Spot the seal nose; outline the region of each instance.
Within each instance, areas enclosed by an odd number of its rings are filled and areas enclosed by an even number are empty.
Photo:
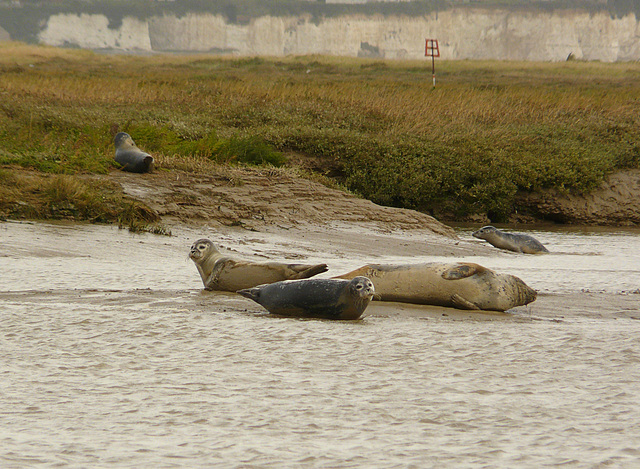
[[[361,294],[362,297],[373,297],[375,294],[375,289],[373,283],[369,281],[370,282],[365,282],[362,289]]]

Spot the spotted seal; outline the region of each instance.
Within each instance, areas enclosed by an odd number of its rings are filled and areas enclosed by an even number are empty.
[[[122,166],[122,170],[131,172],[140,173],[153,172],[154,161],[152,156],[140,150],[136,145],[130,135],[124,132],[118,132],[114,138],[115,154],[115,161]]]
[[[303,264],[288,264],[276,262],[268,262],[258,263],[236,259],[222,254],[214,245],[212,241],[203,238],[196,241],[191,247],[189,255],[198,269],[206,290],[215,290],[236,292],[238,290],[249,288],[259,285],[285,280],[298,279],[305,279],[329,270],[326,264],[307,265]]]
[[[360,318],[374,295],[374,286],[370,279],[359,276],[350,280],[334,279],[310,279],[283,281],[241,290],[236,293],[251,299],[261,305],[271,313],[284,316],[307,317],[346,320],[355,320]]]
[[[376,300],[443,306],[469,310],[484,310],[505,311],[514,307],[528,304],[536,299],[537,293],[519,278],[508,274],[500,274],[475,263],[439,263],[436,262],[412,265],[382,265],[370,264],[335,278],[349,279],[361,276],[369,277],[375,286]]]
[[[492,226],[486,226],[472,233],[473,237],[485,240],[497,248],[518,252],[532,254],[544,253],[549,252],[545,246],[533,237],[529,235],[509,233],[504,232]]]

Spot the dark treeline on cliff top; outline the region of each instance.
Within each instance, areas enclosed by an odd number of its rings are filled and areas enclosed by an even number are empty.
[[[422,8],[436,8],[465,5],[473,7],[478,6],[501,7],[526,6],[538,9],[559,8],[580,8],[597,7],[603,9],[620,9],[637,10],[640,0],[416,0],[404,1],[382,0],[370,0],[365,3],[350,3],[346,0],[342,3],[328,3],[324,0],[0,0],[0,6],[8,6],[19,7],[36,5],[61,8],[95,6],[103,7],[108,6],[160,6],[172,9],[179,9],[183,7],[205,10],[216,9],[232,6],[240,8],[250,7],[259,10],[263,7],[271,11],[283,8],[291,8],[298,11],[312,11],[319,6],[330,11],[343,9],[372,11],[376,10],[405,11],[411,12],[415,7]]]
[[[640,0],[433,0],[391,1],[371,1],[367,3],[326,3],[322,0],[85,0],[0,0],[0,8],[26,11],[36,6],[44,15],[55,13],[105,13],[111,16],[128,15],[140,18],[162,13],[173,13],[179,15],[191,12],[206,12],[226,15],[231,22],[244,20],[265,15],[292,15],[309,14],[320,17],[347,14],[420,15],[452,7],[522,8],[547,11],[559,9],[587,9],[591,11],[607,11],[614,15],[621,15],[640,12]]]
[[[399,1],[383,0],[379,1],[371,0],[365,3],[328,3],[324,0],[16,0],[0,0],[0,7],[23,8],[33,6],[60,11],[71,11],[86,12],[93,8],[119,8],[134,11],[142,7],[148,14],[157,11],[170,11],[178,13],[182,11],[201,11],[223,13],[229,10],[235,10],[250,17],[260,16],[264,14],[285,14],[318,13],[325,14],[362,13],[417,14],[454,6],[479,7],[524,7],[543,10],[564,9],[577,9],[604,10],[617,14],[640,11],[640,0],[423,0]]]

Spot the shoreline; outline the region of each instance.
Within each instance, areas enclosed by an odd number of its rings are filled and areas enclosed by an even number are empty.
[[[0,222],[0,229],[5,231],[7,241],[0,249],[0,255],[20,268],[31,269],[17,276],[28,280],[15,280],[15,286],[0,292],[0,299],[11,301],[58,301],[83,302],[123,301],[127,303],[174,305],[179,309],[207,312],[264,313],[261,307],[253,302],[232,293],[204,291],[199,275],[187,256],[190,244],[201,237],[211,238],[222,251],[241,258],[259,261],[273,260],[308,263],[328,263],[329,271],[318,276],[328,278],[354,269],[368,263],[412,263],[436,260],[447,262],[474,262],[484,265],[487,259],[532,262],[541,256],[511,254],[472,240],[435,235],[428,230],[395,230],[383,231],[375,225],[346,226],[337,224],[319,225],[301,225],[287,229],[270,225],[259,231],[250,231],[240,227],[216,226],[204,223],[187,225],[177,220],[171,220],[170,225],[175,234],[168,238],[147,233],[136,234],[107,225],[69,223],[51,224],[35,222]],[[571,321],[587,318],[640,319],[639,294],[635,292],[604,292],[594,291],[549,292],[536,287],[535,280],[516,274],[538,291],[538,298],[528,305],[514,308],[505,313],[486,311],[467,311],[444,307],[375,301],[367,309],[364,316],[459,320]],[[59,286],[33,278],[33,270],[45,278],[49,277],[40,266],[56,259],[66,262],[83,264],[70,277],[57,279]],[[137,265],[136,255],[150,264],[144,268],[138,267],[135,273],[142,280],[124,280],[110,284],[98,280],[104,275],[108,278],[126,278],[132,274],[127,262]],[[39,224],[38,236],[25,245],[23,233],[34,232],[26,224]],[[156,268],[167,269],[168,279],[153,281]],[[103,252],[91,253],[91,246],[96,243]],[[492,270],[514,274],[507,268],[496,268],[492,266]]]

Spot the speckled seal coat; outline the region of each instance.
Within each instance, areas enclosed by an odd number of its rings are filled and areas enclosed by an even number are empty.
[[[518,252],[532,254],[544,253],[549,252],[546,247],[532,236],[523,234],[507,233],[500,230],[492,226],[486,226],[472,233],[474,237],[485,240],[497,248]]]
[[[115,161],[121,165],[122,170],[131,172],[140,173],[153,172],[154,161],[152,156],[140,150],[136,145],[130,135],[124,132],[120,132],[114,137],[115,155]]]
[[[374,295],[374,286],[370,279],[363,277],[356,277],[350,280],[334,279],[312,279],[284,281],[242,290],[236,293],[251,299],[261,305],[271,313],[284,316],[307,317],[344,320],[355,320],[360,318]]]
[[[369,277],[374,285],[376,292],[375,299],[418,304],[444,306],[468,310],[485,310],[504,311],[517,306],[525,305],[535,300],[537,296],[536,292],[517,277],[506,274],[500,274],[474,263],[434,263],[408,265],[367,265],[346,274],[334,278],[348,279],[361,276]]]
[[[195,264],[201,277],[206,290],[214,290],[235,292],[239,290],[253,287],[258,285],[293,279],[303,279],[311,277],[328,270],[327,264],[290,264],[275,262],[269,262],[257,263],[233,258],[222,254],[209,239],[202,238],[196,241],[191,247],[189,256]]]

